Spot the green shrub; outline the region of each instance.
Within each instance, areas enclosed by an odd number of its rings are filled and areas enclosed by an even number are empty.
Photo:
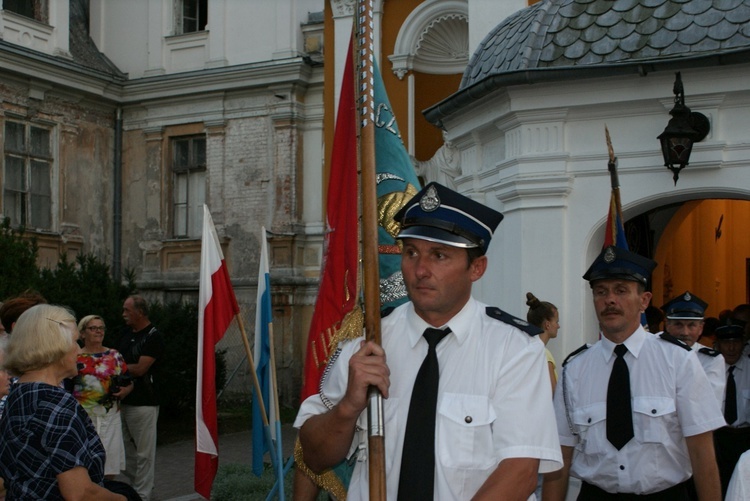
[[[52,304],[64,305],[72,309],[78,318],[91,314],[100,315],[105,321],[108,330],[104,340],[105,346],[117,347],[124,324],[122,317],[122,306],[126,298],[136,290],[133,271],[126,270],[124,274],[125,279],[122,284],[111,277],[110,267],[99,258],[91,254],[79,254],[74,261],[69,261],[64,254],[60,256],[56,268],[39,270],[36,263],[38,249],[35,239],[23,238],[24,230],[11,228],[9,219],[5,218],[0,225],[0,300],[15,296],[28,289],[36,289]],[[162,406],[159,413],[167,419],[185,418],[187,422],[193,422],[195,413],[198,308],[196,304],[172,302],[167,304],[153,303],[149,305],[150,319],[163,334],[166,347],[165,357],[160,362]],[[226,381],[226,363],[223,350],[216,351],[217,390],[222,388]]]
[[[75,262],[69,262],[64,253],[59,259],[55,269],[44,269],[39,272],[40,277],[39,292],[52,304],[60,304],[70,307],[79,319],[91,314],[100,315],[104,320],[108,330],[104,342],[105,346],[115,347],[114,342],[123,323],[121,312],[123,302],[135,289],[135,284],[129,279],[124,283],[118,283],[110,275],[110,267],[92,254],[82,254],[77,256]]]
[[[36,265],[37,249],[36,240],[23,238],[24,228],[15,229],[10,226],[10,220],[6,216],[0,224],[0,272],[2,276],[0,283],[0,301],[16,295],[28,289],[37,289],[39,281],[39,273]]]
[[[184,415],[195,417],[195,396],[197,377],[197,342],[198,308],[196,304],[181,302],[164,303],[149,303],[149,318],[162,334],[165,342],[165,355],[160,362],[160,413],[169,418],[176,418]],[[216,354],[216,376],[217,392],[226,382],[226,364],[223,351],[219,350]]]

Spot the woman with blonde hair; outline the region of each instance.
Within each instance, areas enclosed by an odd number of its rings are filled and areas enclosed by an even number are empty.
[[[78,356],[78,375],[74,380],[73,394],[90,417],[106,451],[105,475],[109,478],[113,478],[125,469],[125,454],[119,402],[132,391],[133,385],[127,372],[127,366],[121,354],[117,350],[103,346],[105,327],[103,317],[96,315],[87,315],[78,322],[78,329],[84,344]]]
[[[9,499],[68,499],[125,500],[125,496],[116,494],[103,487],[105,451],[89,417],[73,396],[61,387],[62,379],[77,376],[78,334],[74,316],[63,307],[41,304],[26,310],[17,320],[6,351],[5,368],[12,374],[18,376],[18,381],[11,389],[0,425],[0,473],[4,479]]]
[[[557,380],[556,365],[554,358],[546,346],[550,339],[556,338],[560,327],[559,320],[559,313],[557,307],[551,303],[544,301],[540,301],[532,292],[526,292],[526,303],[529,308],[527,315],[527,321],[531,324],[543,330],[539,337],[544,344],[550,375],[553,394],[555,389]]]

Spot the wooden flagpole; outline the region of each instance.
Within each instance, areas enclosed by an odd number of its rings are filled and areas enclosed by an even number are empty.
[[[241,314],[237,313],[236,317],[246,353],[252,378],[253,384],[263,423],[265,435],[270,445],[269,452],[274,466],[277,460],[276,455],[276,451],[273,446],[273,441],[271,437],[269,422],[257,375],[253,357],[244,325]]]
[[[368,340],[381,344],[377,207],[376,170],[375,153],[374,67],[373,0],[358,0],[355,13],[357,49],[356,66],[358,98],[357,103],[359,127],[359,164],[362,212],[361,225],[363,284],[366,336]],[[375,386],[369,389],[368,418],[369,499],[374,501],[386,499],[384,425],[382,396]]]
[[[617,169],[617,159],[614,153],[610,135],[607,127],[605,124],[605,133],[609,157],[608,168],[610,174],[612,191],[614,195],[617,215],[622,222],[622,213],[619,184],[619,179]]]
[[[269,334],[270,356],[270,371],[271,387],[273,394],[271,397],[273,401],[269,403],[269,406],[273,405],[275,420],[273,424],[276,437],[275,444],[273,441],[269,442],[271,448],[275,447],[277,462],[273,465],[276,471],[277,479],[274,488],[278,487],[278,495],[279,501],[285,501],[284,475],[285,471],[282,447],[282,441],[280,417],[277,380],[275,355],[273,321],[268,326]],[[273,495],[269,492],[268,500]]]

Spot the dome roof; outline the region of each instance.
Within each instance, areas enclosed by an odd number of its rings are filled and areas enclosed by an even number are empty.
[[[750,0],[545,0],[520,11],[506,19],[487,35],[472,57],[464,73],[460,89],[465,89],[491,76],[512,72],[546,69],[628,64],[714,55],[750,49]]]

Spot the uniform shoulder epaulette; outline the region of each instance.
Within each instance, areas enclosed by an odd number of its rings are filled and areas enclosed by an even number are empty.
[[[707,355],[713,357],[717,357],[721,353],[718,351],[707,347],[703,347],[698,350],[699,353]]]
[[[691,348],[687,344],[668,333],[665,332],[657,336],[661,339],[681,347],[682,348],[691,351]]]
[[[515,327],[525,332],[530,336],[536,336],[542,333],[543,330],[535,326],[530,324],[526,321],[509,314],[496,307],[486,307],[486,314],[490,317]]]
[[[570,360],[590,347],[588,344],[584,344],[584,345],[575,350],[568,355],[567,355],[562,364],[562,366],[565,366]]]
[[[382,309],[379,316],[382,318],[384,318],[391,314],[395,309],[396,308],[392,306]]]

